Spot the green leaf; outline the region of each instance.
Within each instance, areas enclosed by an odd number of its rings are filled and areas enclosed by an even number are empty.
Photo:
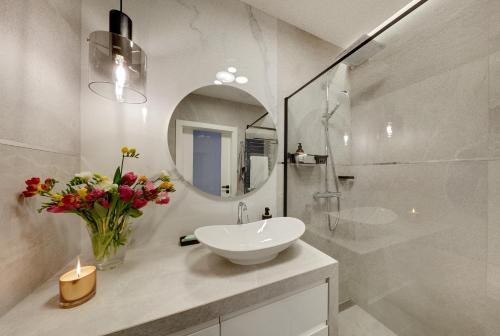
[[[140,217],[143,213],[143,212],[137,209],[131,208],[127,210],[128,215],[133,218],[135,218]]]
[[[101,218],[105,218],[106,217],[108,213],[108,209],[104,208],[98,201],[95,201],[94,204],[94,210],[97,215]]]
[[[117,168],[114,175],[113,179],[113,183],[115,184],[119,184],[121,181],[122,176],[121,172],[120,167],[117,167]]]

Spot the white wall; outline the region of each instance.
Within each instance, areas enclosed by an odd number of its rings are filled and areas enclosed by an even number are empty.
[[[339,48],[306,34],[238,1],[227,0],[157,1],[126,1],[124,10],[134,21],[134,40],[148,52],[149,59],[147,115],[141,111],[142,106],[122,105],[107,101],[91,93],[86,86],[86,76],[82,76],[82,168],[101,171],[110,174],[119,161],[119,148],[124,145],[137,147],[142,154],[140,161],[130,163],[127,167],[145,174],[153,174],[160,170],[173,168],[167,147],[167,129],[170,116],[181,99],[195,89],[212,83],[216,72],[230,65],[234,65],[249,78],[249,83],[243,87],[263,104],[273,117],[281,134],[281,120],[278,121],[278,106],[289,89],[278,92],[278,86],[281,81],[291,88],[296,88],[332,61]],[[173,202],[167,207],[149,208],[140,220],[136,236],[136,244],[175,242],[179,236],[193,231],[196,227],[213,224],[235,223],[237,214],[237,201],[218,201],[207,198],[188,186],[177,183],[177,192],[172,195]],[[245,198],[250,212],[250,220],[259,219],[264,207],[269,206],[275,215],[281,213],[281,184],[276,177],[283,172],[280,164],[264,187]],[[107,12],[116,1],[85,0],[82,9],[82,70],[85,75],[87,69],[87,44],[85,40],[90,31],[107,28]],[[318,56],[311,59],[297,58],[297,54],[279,54],[278,49],[281,42],[289,50],[297,51],[307,45],[316,47]],[[283,61],[286,71],[280,69],[278,58]],[[292,71],[303,66],[306,71]]]
[[[25,186],[24,181],[32,176],[51,177],[64,181],[79,168],[80,136],[79,104],[80,96],[80,1],[19,0],[15,1],[0,1],[0,31],[2,35],[0,86],[0,258],[0,316],[40,284],[57,271],[78,253],[80,245],[79,219],[70,215],[38,214],[36,210],[41,200],[17,198]]]

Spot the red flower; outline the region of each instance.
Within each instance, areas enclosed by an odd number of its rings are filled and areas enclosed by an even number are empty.
[[[131,207],[135,209],[139,209],[145,206],[148,202],[148,200],[141,198],[136,198],[132,203]]]
[[[61,202],[63,205],[62,207],[66,210],[71,210],[79,207],[80,205],[80,200],[79,196],[72,194],[67,194],[62,197]]]
[[[126,185],[120,185],[118,188],[118,192],[120,195],[121,200],[127,203],[130,202],[130,201],[134,195],[135,194],[134,189]]]
[[[48,212],[53,213],[61,213],[65,211],[67,209],[63,206],[58,206],[54,205],[47,208],[47,210]]]
[[[158,199],[156,200],[156,204],[166,205],[167,204],[170,202],[170,199],[167,193],[166,192],[162,192],[158,195]]]
[[[32,192],[36,193],[38,190],[37,185],[28,185],[26,188],[26,189],[28,192]]]
[[[32,177],[31,179],[25,181],[26,184],[29,185],[38,185],[40,182],[40,178],[36,177]]]
[[[85,195],[85,199],[90,202],[103,198],[106,194],[106,192],[98,188],[94,188],[86,197]]]
[[[134,184],[137,179],[138,176],[136,175],[132,172],[128,172],[122,176],[121,183],[123,185],[125,185],[130,186]]]
[[[26,186],[26,190],[22,192],[22,195],[25,197],[31,197],[35,196],[38,192],[38,187],[40,182],[40,178],[36,177],[32,177],[32,178],[25,181]]]
[[[109,209],[110,205],[108,201],[109,200],[103,199],[100,202],[100,203],[104,208]]]
[[[36,192],[24,191],[23,190],[22,195],[25,197],[31,197],[36,195]]]

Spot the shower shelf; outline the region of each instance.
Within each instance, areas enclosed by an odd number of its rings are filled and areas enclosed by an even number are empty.
[[[314,162],[309,163],[303,162],[298,162],[296,158],[297,154],[293,153],[288,153],[288,162],[293,165],[300,166],[314,166],[324,164],[326,163],[328,156],[326,155],[304,154],[310,157],[314,157]]]

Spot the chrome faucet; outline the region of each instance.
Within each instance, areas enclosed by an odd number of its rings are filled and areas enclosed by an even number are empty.
[[[238,217],[237,224],[244,224],[243,219],[243,214],[246,213],[246,223],[250,222],[249,221],[247,210],[247,206],[246,203],[242,202],[239,202],[238,207]]]

